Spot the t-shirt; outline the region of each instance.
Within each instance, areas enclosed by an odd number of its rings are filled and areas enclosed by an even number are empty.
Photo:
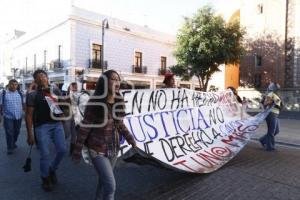
[[[51,112],[49,106],[45,97],[45,93],[48,93],[49,95],[50,91],[49,87],[48,89],[39,89],[27,94],[26,105],[29,107],[34,107],[33,120],[34,126],[37,127],[43,124],[48,123],[54,123],[58,121],[54,119],[51,116]],[[51,90],[52,93],[53,91],[53,95],[61,96],[61,93],[59,89],[55,87],[52,89]]]

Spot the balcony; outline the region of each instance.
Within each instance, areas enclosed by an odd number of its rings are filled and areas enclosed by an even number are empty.
[[[60,61],[62,60],[57,60],[53,61],[53,66],[54,70],[56,68],[63,68],[64,67],[62,62]]]
[[[135,73],[140,73],[147,74],[147,66],[137,66],[133,65],[132,68],[132,72]]]
[[[62,61],[63,60],[57,60],[59,59],[55,60],[54,60],[50,62],[48,70],[51,71],[59,72],[63,70],[64,69],[64,65]],[[41,66],[40,68],[46,67],[47,69],[47,65],[45,66]]]
[[[166,69],[164,68],[160,68],[158,71],[158,75],[165,75],[166,71]]]
[[[91,59],[89,61],[89,68],[102,69],[101,62],[101,60]],[[108,64],[108,62],[106,61],[104,61],[104,65],[103,69],[106,70],[107,70]]]

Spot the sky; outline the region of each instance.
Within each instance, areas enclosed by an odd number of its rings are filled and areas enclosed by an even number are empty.
[[[190,17],[201,7],[208,4],[212,6],[217,13],[221,13],[226,19],[238,6],[240,0],[0,0],[0,42],[5,40],[7,36],[7,33],[12,33],[14,29],[21,30],[30,33],[37,33],[58,22],[65,18],[68,12],[71,4],[83,8],[140,25],[146,25],[151,28],[154,29],[171,34],[176,35],[176,32],[180,27],[183,21],[183,17]]]

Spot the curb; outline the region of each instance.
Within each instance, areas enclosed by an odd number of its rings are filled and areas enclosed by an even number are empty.
[[[282,146],[290,147],[297,148],[299,148],[300,150],[300,144],[289,143],[287,142],[277,141],[274,143]],[[259,143],[259,139],[257,138],[251,138],[252,141],[255,141]]]

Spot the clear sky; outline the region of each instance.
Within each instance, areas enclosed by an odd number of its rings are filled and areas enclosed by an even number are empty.
[[[183,21],[183,16],[191,17],[196,11],[196,10],[209,3],[218,13],[223,13],[226,18],[238,5],[239,0],[0,0],[0,42],[4,40],[6,33],[12,32],[15,29],[22,30],[26,32],[38,32],[65,18],[72,1],[75,6],[98,12],[110,16],[141,25],[146,25],[151,28],[172,34],[176,34],[176,31],[180,26]]]

